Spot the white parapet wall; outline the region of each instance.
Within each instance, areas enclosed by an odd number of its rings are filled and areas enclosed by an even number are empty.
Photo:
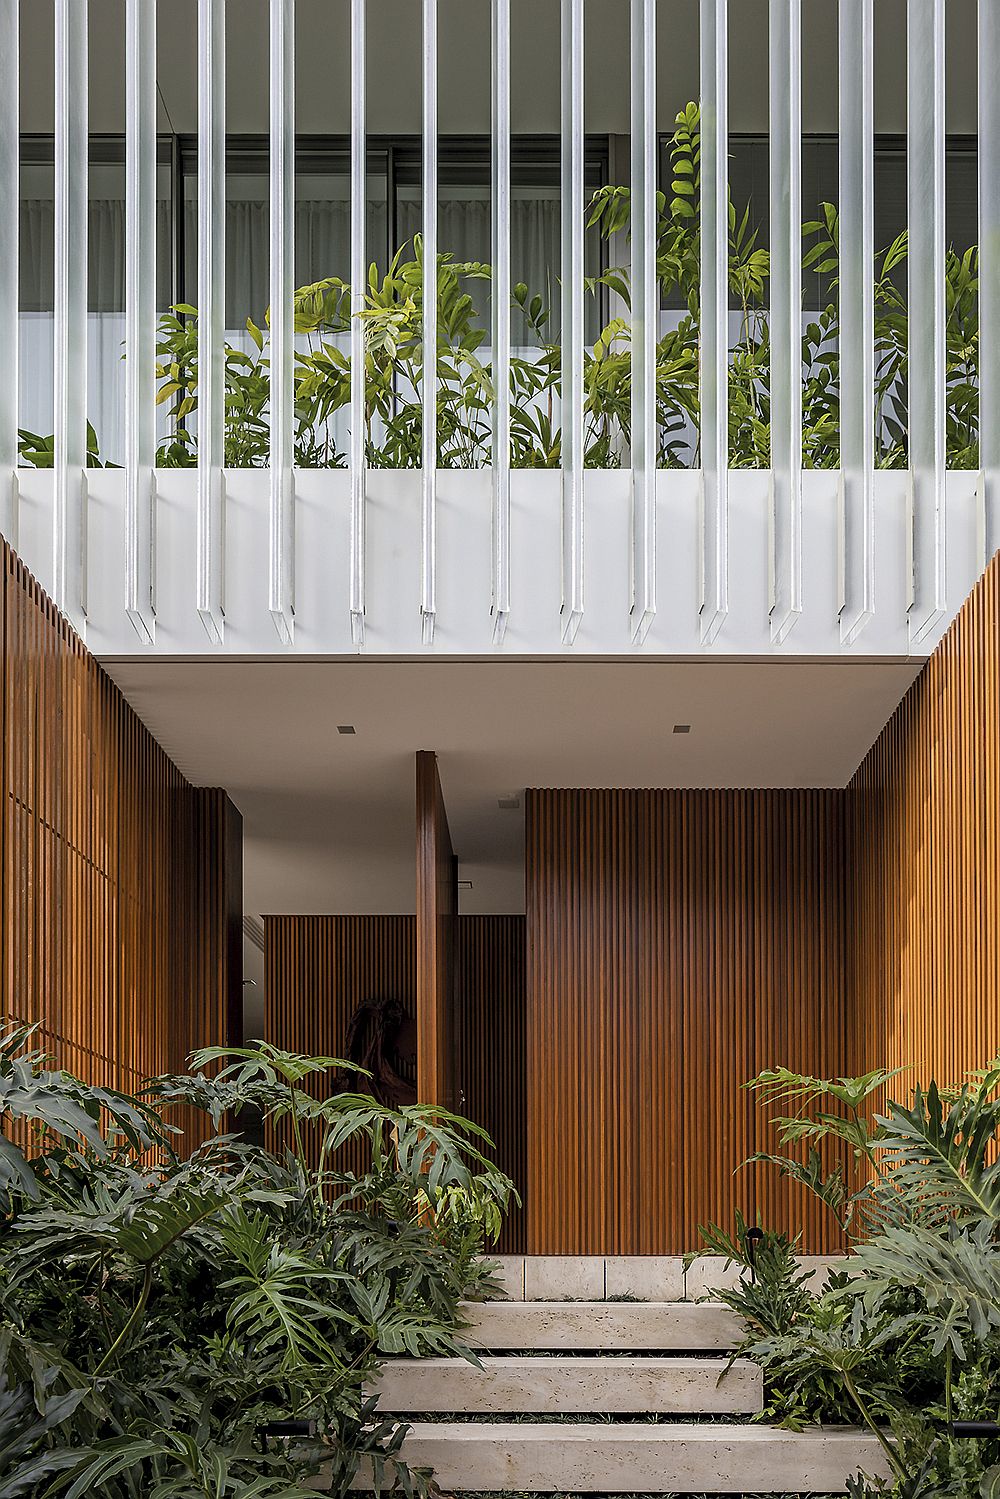
[[[561,608],[561,484],[558,472],[514,472],[511,482],[510,609],[505,639],[495,645],[492,611],[492,518],[490,471],[441,471],[438,476],[435,626],[431,643],[424,643],[421,615],[421,493],[419,472],[375,471],[367,476],[364,641],[352,643],[350,481],[346,471],[298,471],[295,476],[295,606],[293,643],[283,644],[268,609],[269,475],[264,469],[225,472],[224,640],[212,644],[197,610],[197,476],[193,471],[165,470],[156,474],[155,643],[142,644],[125,611],[125,475],[116,469],[89,472],[85,536],[87,615],[73,620],[96,655],[340,656],[356,652],[378,656],[483,656],[830,657],[921,658],[930,653],[981,572],[985,560],[976,474],[949,473],[946,516],[947,610],[939,623],[919,642],[911,641],[908,617],[909,516],[907,474],[887,471],[876,475],[875,614],[851,646],[841,645],[838,474],[812,471],[803,476],[802,611],[780,646],[772,642],[769,615],[769,475],[763,471],[733,472],[729,486],[729,610],[710,646],[701,639],[699,477],[694,471],[660,471],[656,499],[656,612],[642,645],[634,644],[630,618],[631,473],[588,471],[585,485],[584,610],[573,645],[563,644]],[[15,546],[44,588],[53,582],[53,474],[21,469]]]

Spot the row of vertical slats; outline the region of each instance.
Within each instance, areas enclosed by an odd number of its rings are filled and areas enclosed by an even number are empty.
[[[764,1168],[738,1169],[748,1156],[775,1144],[766,1120],[741,1085],[766,1067],[782,1064],[819,1075],[843,1071],[846,1024],[841,958],[844,862],[843,796],[829,792],[530,791],[527,812],[527,1249],[533,1253],[679,1253],[699,1246],[698,1225],[713,1221],[730,1226],[735,1208],[774,1227],[804,1228],[808,1248],[836,1248],[836,1228],[814,1204]]]
[[[854,1067],[859,1070],[878,1065],[912,1066],[914,1072],[898,1086],[905,1092],[916,1080],[951,1086],[1000,1053],[1000,558],[995,557],[938,649],[864,761],[851,785],[855,882],[851,927],[855,936],[850,948]]]
[[[0,938],[0,1010],[4,1021],[40,1025],[40,1042],[61,1065],[89,1080],[132,1090],[147,1076],[181,1069],[195,1046],[223,1043],[231,1032],[233,1002],[242,976],[227,945],[233,901],[241,899],[241,882],[227,863],[227,820],[232,811],[223,792],[192,788],[130,709],[76,635],[9,548],[4,545],[2,628],[2,934]]]

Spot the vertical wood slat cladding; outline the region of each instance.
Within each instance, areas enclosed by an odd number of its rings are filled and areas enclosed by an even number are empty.
[[[849,950],[853,1051],[858,1071],[880,1065],[913,1067],[901,1087],[931,1078],[950,1086],[1000,1052],[1000,554],[991,563],[945,637],[862,764],[851,784],[855,881],[852,914],[853,941]]]
[[[288,916],[264,917],[266,984],[265,1034],[270,1041],[288,1049],[318,1055],[343,1056],[346,1029],[356,1005],[371,998],[393,997],[414,1013],[416,1000],[416,920],[414,916]],[[453,1064],[462,1114],[486,1128],[497,1144],[496,1159],[523,1192],[525,1175],[524,1064],[524,917],[515,916],[458,917],[455,924]],[[523,1228],[516,1212],[506,1226],[501,1248],[507,1253],[523,1251]],[[342,1157],[347,1169],[359,1170],[365,1164],[357,1150]]]
[[[193,788],[168,758],[13,552],[4,543],[2,629],[2,893],[4,917],[0,951],[3,1020],[40,1024],[40,1042],[62,1066],[94,1082],[130,1089],[152,1074],[181,1070],[192,1048],[238,1038],[242,972],[241,953],[232,943],[242,924],[241,827],[239,815],[222,791]]]
[[[523,1200],[525,1193],[526,1165],[525,1030],[525,921],[523,916],[458,916],[455,928],[455,960],[452,1035],[456,1104],[463,1115],[485,1128],[495,1143],[497,1163],[513,1180]],[[499,1252],[518,1253],[524,1250],[523,1209],[512,1208],[498,1246]]]
[[[265,1035],[272,1043],[289,1050],[312,1055],[344,1057],[346,1032],[355,1007],[368,1000],[396,998],[413,1014],[416,1006],[415,920],[413,916],[264,916],[266,993]],[[338,1168],[358,1172],[367,1167],[361,1148],[351,1143],[337,1159]],[[320,1097],[322,1084],[312,1083],[312,1088]]]
[[[846,1019],[842,961],[845,831],[843,794],[805,791],[543,791],[527,796],[527,1245],[529,1253],[677,1253],[699,1246],[699,1223],[730,1224],[736,1206],[774,1226],[798,1229],[804,1212],[801,1197],[764,1167],[735,1172],[746,1157],[773,1144],[768,1127],[742,1083],[775,1063],[824,1075],[844,1070]],[[816,1251],[840,1246],[817,1206],[805,1204],[805,1244]]]
[[[450,1065],[452,1057],[451,1019],[454,954],[454,923],[458,912],[457,869],[435,755],[427,750],[416,753],[416,1012],[418,1039],[418,1100],[453,1108],[455,1101]]]

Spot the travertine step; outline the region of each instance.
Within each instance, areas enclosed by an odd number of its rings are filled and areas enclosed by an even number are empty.
[[[529,1350],[558,1351],[563,1349],[633,1351],[662,1351],[679,1350],[712,1352],[734,1348],[742,1339],[742,1325],[735,1313],[721,1303],[625,1302],[536,1302],[499,1301],[461,1304],[461,1315],[471,1326],[463,1335],[471,1347],[488,1351]]]
[[[388,1361],[373,1392],[379,1395],[379,1409],[400,1415],[408,1412],[489,1414],[532,1413],[561,1414],[753,1414],[762,1410],[763,1384],[761,1368],[749,1361],[708,1358],[563,1357],[485,1357],[482,1369],[460,1359],[438,1358]]]
[[[402,1456],[412,1466],[431,1467],[442,1490],[542,1492],[762,1494],[766,1493],[844,1493],[847,1479],[861,1469],[873,1476],[889,1476],[884,1456],[874,1436],[844,1428],[795,1433],[758,1426],[661,1424],[602,1425],[533,1423],[424,1423],[413,1426],[403,1445]],[[353,1487],[370,1488],[371,1476],[362,1469]]]

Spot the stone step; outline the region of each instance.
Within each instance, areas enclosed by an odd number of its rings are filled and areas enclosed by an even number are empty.
[[[496,1301],[461,1304],[461,1315],[471,1326],[463,1335],[473,1349],[490,1351],[559,1350],[667,1351],[674,1350],[712,1352],[734,1348],[741,1340],[743,1331],[740,1319],[722,1303],[626,1302],[536,1302]]]
[[[755,1425],[484,1423],[421,1423],[413,1426],[404,1441],[401,1456],[413,1466],[431,1467],[442,1491],[503,1491],[553,1493],[709,1493],[713,1494],[844,1493],[848,1478],[861,1470],[872,1476],[888,1477],[884,1455],[875,1437],[849,1428],[831,1428],[795,1433]],[[371,1475],[362,1468],[353,1487],[371,1488]]]
[[[483,1257],[496,1267],[494,1277],[498,1284],[497,1299],[541,1301],[572,1299],[592,1301],[623,1298],[646,1301],[694,1301],[735,1287],[746,1272],[720,1255],[703,1254],[686,1264],[683,1256],[601,1256],[495,1255]],[[822,1291],[831,1272],[848,1267],[849,1259],[835,1256],[799,1256],[797,1265],[808,1277],[809,1290]]]
[[[534,1413],[559,1414],[755,1414],[763,1408],[763,1371],[750,1361],[709,1358],[563,1357],[485,1357],[482,1369],[461,1359],[433,1358],[388,1361],[373,1392],[379,1395],[379,1409],[401,1415],[408,1412],[489,1414]]]

